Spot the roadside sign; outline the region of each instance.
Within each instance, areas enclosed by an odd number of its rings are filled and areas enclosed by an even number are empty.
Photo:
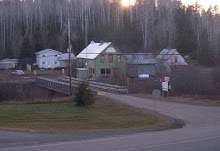
[[[165,77],[165,82],[169,82],[170,81],[170,77]]]
[[[169,85],[168,87],[168,82],[163,82],[162,85],[162,90],[164,91],[168,91]]]
[[[158,98],[162,95],[161,94],[160,90],[156,89],[154,89],[152,93],[152,96],[156,98]]]

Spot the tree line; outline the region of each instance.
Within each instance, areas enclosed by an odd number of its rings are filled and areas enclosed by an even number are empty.
[[[34,52],[47,48],[51,48],[65,53],[67,46],[67,19],[71,19],[71,42],[73,46],[74,53],[77,54],[84,48],[87,43],[85,39],[97,41],[111,41],[124,52],[156,52],[164,48],[177,48],[183,54],[191,54],[202,63],[212,64],[214,60],[218,60],[220,48],[220,18],[217,5],[206,10],[197,2],[195,5],[185,6],[178,0],[137,0],[136,5],[129,7],[122,7],[120,0],[94,0],[90,1],[86,0],[0,0],[0,58],[8,57],[17,58],[34,58]]]

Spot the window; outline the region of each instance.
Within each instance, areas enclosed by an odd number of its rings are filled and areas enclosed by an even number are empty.
[[[114,55],[110,54],[108,56],[108,62],[113,62],[113,56]]]
[[[95,74],[95,69],[93,68],[89,68],[89,74]]]
[[[45,55],[42,55],[42,57],[45,57]]]
[[[105,55],[100,55],[100,62],[103,63],[105,62]]]
[[[101,74],[105,74],[105,69],[101,69]]]
[[[117,62],[121,62],[121,55],[117,55]]]
[[[178,57],[176,55],[174,58],[175,63],[176,62],[178,62]]]
[[[106,69],[106,74],[111,74],[111,69]]]
[[[57,63],[58,62],[54,62],[55,66]]]
[[[109,68],[105,69],[101,69],[101,78],[110,78],[111,76],[111,69]]]
[[[42,64],[47,64],[44,62],[42,62]]]

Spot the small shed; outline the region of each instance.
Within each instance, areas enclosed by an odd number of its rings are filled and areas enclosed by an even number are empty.
[[[6,58],[7,59],[0,60],[0,69],[13,69],[17,67],[18,67],[19,60],[18,59],[14,59]]]
[[[152,53],[129,53],[125,54],[126,58],[127,58],[127,75],[133,77],[137,77],[139,75],[146,74],[151,75],[155,75],[156,73],[156,66],[157,62],[155,58]]]

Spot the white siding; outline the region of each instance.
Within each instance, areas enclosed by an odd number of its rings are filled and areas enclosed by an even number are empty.
[[[36,55],[36,62],[39,68],[52,69],[60,67],[60,63],[58,59],[58,53],[50,52],[51,51],[47,52],[46,52],[42,54]]]
[[[176,51],[168,60],[167,62],[170,63],[170,62],[173,63],[171,62],[176,62],[176,60],[177,58],[177,62],[185,62],[185,59]]]

